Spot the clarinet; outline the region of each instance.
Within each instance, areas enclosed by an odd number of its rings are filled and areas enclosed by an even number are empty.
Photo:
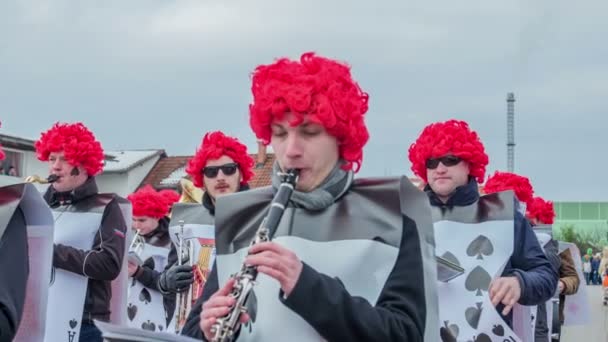
[[[227,315],[217,319],[216,323],[212,326],[211,330],[214,335],[212,342],[232,342],[237,331],[241,314],[247,312],[247,300],[256,282],[258,272],[256,266],[251,266],[243,263],[241,269],[235,276],[235,281],[230,294],[231,297],[235,298],[236,302]],[[299,170],[295,169],[291,169],[284,173],[279,173],[281,180],[281,184],[270,205],[269,211],[256,232],[255,237],[251,243],[250,247],[258,243],[270,241],[276,230],[286,207],[292,194],[298,178]]]

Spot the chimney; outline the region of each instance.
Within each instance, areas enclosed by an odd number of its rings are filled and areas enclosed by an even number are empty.
[[[266,146],[261,139],[258,139],[257,142],[258,146],[258,150],[257,155],[255,169],[263,168],[267,158],[266,151]]]
[[[514,123],[514,106],[515,100],[514,93],[508,93],[507,96],[507,171],[514,172],[515,146]]]

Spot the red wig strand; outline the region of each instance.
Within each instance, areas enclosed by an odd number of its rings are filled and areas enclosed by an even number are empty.
[[[146,186],[127,196],[128,200],[132,203],[132,212],[133,216],[145,216],[160,219],[168,215],[169,212],[173,203],[177,202],[179,198],[179,194],[177,192],[170,190],[164,190],[157,192],[151,185],[146,185]]]
[[[358,84],[352,79],[349,66],[343,63],[316,55],[311,52],[303,54],[298,62],[282,58],[271,64],[258,66],[253,73],[252,82],[253,101],[250,105],[250,125],[256,136],[267,145],[270,141],[272,121],[283,119],[286,113],[291,112],[294,118],[290,124],[295,127],[303,122],[312,122],[323,126],[327,132],[338,140],[340,157],[345,161],[343,168],[359,171],[363,157],[363,148],[369,137],[363,116],[368,110],[368,94],[362,91]]]
[[[57,123],[50,129],[42,134],[39,140],[35,143],[35,147],[38,159],[42,161],[48,161],[50,153],[63,151],[65,159],[73,166],[82,166],[90,177],[102,172],[104,156],[102,146],[95,138],[92,132],[80,122],[72,124],[63,123]]]
[[[412,165],[411,168],[415,175],[427,182],[427,174],[426,161],[431,158],[438,158],[450,154],[460,157],[469,164],[470,176],[474,177],[478,183],[482,183],[485,177],[485,171],[489,160],[484,147],[476,132],[471,130],[466,122],[455,120],[447,120],[449,121],[434,123],[426,126],[418,138],[409,148],[409,159]]]
[[[513,190],[518,200],[527,204],[532,200],[534,190],[528,178],[513,173],[496,171],[492,176],[490,176],[484,186],[484,192],[487,194],[508,190]]]
[[[187,165],[186,172],[190,175],[195,186],[200,188],[204,188],[204,182],[202,172],[208,161],[218,159],[224,155],[228,156],[238,164],[242,179],[241,184],[245,184],[253,177],[253,173],[252,169],[254,164],[253,158],[247,153],[247,149],[245,145],[241,143],[235,138],[225,135],[220,131],[206,133],[202,142],[194,157],[189,160]]]
[[[531,221],[535,219],[542,224],[553,224],[556,215],[552,201],[546,201],[540,197],[534,197],[531,201],[527,206],[526,213],[526,217]]]

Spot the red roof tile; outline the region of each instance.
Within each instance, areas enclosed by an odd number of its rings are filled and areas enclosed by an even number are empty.
[[[140,185],[140,187],[149,184],[156,188],[160,188],[162,187],[160,183],[163,179],[167,178],[172,172],[181,167],[184,167],[191,156],[173,156],[159,159],[155,165],[144,179]]]
[[[178,184],[171,185],[169,186],[161,184],[161,181],[165,179],[176,170],[185,166],[187,162],[193,156],[177,156],[173,157],[166,157],[159,160],[144,179],[139,187],[149,184],[156,188],[168,188],[166,187],[176,188]],[[251,188],[256,188],[270,185],[271,183],[272,166],[275,159],[275,155],[271,153],[267,153],[264,164],[254,166],[254,177],[250,180],[249,184]],[[250,154],[253,159],[256,160],[258,154]]]
[[[249,184],[251,188],[255,188],[267,186],[271,185],[272,167],[276,158],[273,153],[268,153],[265,160],[264,164],[259,164],[254,167],[254,177],[250,180]],[[256,158],[256,155],[252,155],[253,158]]]

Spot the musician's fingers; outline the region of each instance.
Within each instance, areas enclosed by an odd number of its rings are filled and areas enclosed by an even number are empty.
[[[201,317],[201,323],[200,325],[202,330],[205,332],[209,331],[213,325],[216,321],[216,319],[214,318],[206,318],[202,316]]]
[[[230,312],[231,308],[227,306],[223,306],[219,307],[215,307],[206,309],[206,313],[204,310],[202,315],[205,319],[209,318],[216,319],[219,317],[222,317],[226,315]]]
[[[495,306],[499,304],[503,299],[507,293],[508,289],[508,286],[503,282],[499,281],[494,284],[495,288],[496,287],[494,290],[494,295],[490,297],[493,306]]]
[[[193,273],[191,272],[178,272],[180,273],[176,273],[175,277],[176,281],[185,280],[185,279],[189,279],[193,278]]]
[[[204,313],[206,309],[209,309],[217,307],[229,307],[234,305],[235,303],[235,299],[229,296],[213,296],[203,304],[203,311]]]
[[[242,324],[246,323],[250,320],[250,316],[246,313],[243,313],[240,317],[239,322]]]
[[[284,255],[291,252],[288,249],[276,243],[272,242],[263,242],[253,245],[249,250],[249,254],[255,254],[259,253],[263,251],[271,251],[281,255]]]
[[[278,270],[265,266],[258,266],[258,270],[259,272],[267,275],[272,278],[276,279],[280,283],[282,284],[286,279],[286,275],[282,272]]]
[[[227,296],[232,290],[232,288],[234,284],[235,279],[234,278],[230,278],[221,289],[220,289],[214,294],[211,296]]]
[[[267,251],[259,254],[251,255],[247,256],[246,261],[247,264],[255,266],[264,266],[275,270],[283,274],[288,272],[287,262],[284,257],[280,256],[275,253],[269,252]]]
[[[215,322],[215,319],[211,318],[204,319],[201,315],[201,318],[200,327],[207,340],[211,340],[213,337],[213,335],[211,331],[211,328]]]
[[[192,273],[192,266],[188,265],[180,265],[178,266],[174,266],[174,269],[176,273]]]

